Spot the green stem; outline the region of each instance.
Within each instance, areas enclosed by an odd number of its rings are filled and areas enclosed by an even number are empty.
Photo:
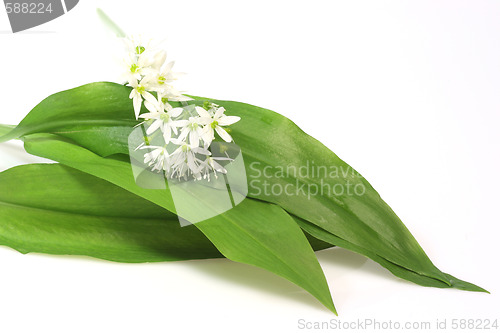
[[[117,37],[121,38],[126,37],[126,35],[124,31],[101,9],[97,7],[97,13],[99,17],[105,26],[113,32]]]

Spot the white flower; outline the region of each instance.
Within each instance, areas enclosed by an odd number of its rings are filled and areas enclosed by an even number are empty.
[[[203,125],[208,124],[209,119],[205,119],[201,117],[189,117],[189,119],[183,122],[183,128],[182,128],[178,139],[182,141],[188,138],[190,146],[199,146],[199,141],[203,133]],[[209,143],[206,144],[209,145]]]
[[[185,96],[171,85],[165,85],[165,86],[162,92],[163,96],[169,101],[179,102],[192,100],[192,98]]]
[[[135,114],[137,119],[138,119],[140,112],[143,98],[151,103],[155,103],[155,99],[153,95],[147,91],[147,86],[143,85],[142,81],[139,82],[136,78],[132,78],[129,85],[133,88],[129,96],[130,99],[133,99],[133,105]]]
[[[170,162],[170,156],[165,146],[144,146],[139,149],[153,149],[149,153],[144,154],[144,163],[148,165],[148,166],[152,166],[152,170],[157,172],[164,171],[169,172],[171,163]]]
[[[144,118],[146,120],[153,120],[152,124],[147,128],[146,132],[148,136],[155,132],[156,130],[160,129],[163,135],[164,140],[166,145],[169,143],[172,136],[172,131],[176,136],[178,133],[177,128],[182,126],[184,122],[173,119],[177,117],[183,112],[183,108],[172,108],[169,104],[165,104],[162,99],[162,95],[158,95],[158,100],[154,103],[150,103],[149,101],[145,101],[145,106],[150,112],[139,116],[140,118]]]
[[[214,172],[213,173],[216,178],[218,178],[217,173],[225,174],[228,172],[227,171],[222,165],[217,162],[217,160],[222,161],[220,160],[232,161],[232,159],[228,157],[217,157],[207,156],[205,160],[205,161],[202,162],[201,167],[201,172],[203,176],[204,179],[206,179],[210,180],[210,173]]]
[[[143,76],[154,70],[159,70],[164,63],[166,58],[166,52],[162,50],[160,51],[155,51],[155,48],[151,47],[151,41],[145,41],[141,38],[133,37],[123,39],[125,45],[127,50],[127,55],[124,60],[125,70],[124,77],[128,82],[132,77],[137,80],[141,80]]]
[[[205,142],[211,142],[215,139],[214,130],[225,142],[231,142],[232,138],[222,126],[228,126],[237,122],[242,118],[235,116],[228,116],[224,115],[225,110],[223,107],[219,107],[211,108],[213,115],[202,107],[196,107],[197,112],[206,124],[203,129],[202,133],[202,137]]]
[[[152,69],[156,71],[160,71],[166,60],[167,55],[166,51],[162,50],[159,51],[151,55],[148,54],[146,55],[151,57],[150,61],[150,65]]]
[[[125,45],[127,54],[132,58],[136,58],[144,67],[151,66],[154,68],[158,69],[164,64],[166,57],[166,52],[163,50],[158,50],[158,46],[153,43],[151,39],[146,40],[144,37],[139,35],[140,36],[130,36],[122,39]]]
[[[132,35],[122,39],[123,42],[126,48],[126,51],[130,54],[140,55],[142,54],[147,50],[154,49],[154,46],[152,45],[152,41],[151,39],[145,40],[147,39],[143,37],[145,36],[137,35]]]
[[[164,90],[168,90],[168,84],[173,82],[178,78],[178,74],[172,71],[172,66],[173,68],[174,62],[172,61],[162,67],[163,63],[158,68],[158,70],[149,72],[145,77],[144,80],[150,84],[155,90],[159,91]],[[155,63],[155,66],[159,64]]]
[[[181,73],[173,72],[172,69],[174,62],[172,61],[167,64],[160,69],[148,72],[144,78],[144,82],[148,84],[151,88],[151,89],[161,94],[170,101],[187,101],[192,99],[182,95],[182,93],[175,88],[172,83],[177,80]]]
[[[212,116],[216,113],[215,112],[219,106],[218,104],[212,103],[214,102],[205,101],[202,106],[202,108],[206,110],[210,115],[211,116]]]
[[[129,54],[123,61],[125,69],[124,77],[129,83],[133,79],[137,80],[141,80],[143,76],[151,72],[152,68],[153,60],[149,58],[147,54],[145,54],[138,56],[134,54]]]
[[[132,56],[128,55],[123,61],[124,66],[125,68],[124,72],[123,77],[127,82],[129,82],[133,79],[140,80],[142,76],[142,71],[143,71],[142,67],[138,64],[136,56]]]
[[[145,120],[140,124],[147,124],[146,134],[151,139],[156,138],[155,134],[161,133],[160,142],[151,144],[147,139],[135,149],[149,149],[144,155],[144,162],[152,171],[163,172],[166,178],[193,178],[197,180],[204,178],[210,180],[211,175],[225,174],[228,172],[220,161],[232,161],[230,157],[213,157],[209,148],[217,133],[225,142],[231,142],[232,138],[224,128],[239,121],[239,117],[224,115],[225,109],[211,102],[205,102],[202,107],[192,105],[188,107],[172,107],[168,102],[183,102],[191,99],[175,88],[174,83],[181,73],[172,72],[174,61],[166,63],[167,55],[165,51],[156,49],[152,46],[150,41],[132,37],[125,40],[128,54],[124,62],[126,68],[124,75],[129,85],[132,89],[129,96],[133,101],[133,106],[136,119],[141,118]],[[148,113],[140,114],[143,101]]]
[[[202,177],[201,170],[202,172],[202,160],[196,155],[203,155],[208,156],[212,154],[208,150],[198,146],[190,145],[180,140],[173,139],[172,142],[180,145],[171,155],[171,160],[172,172],[171,176],[177,178],[182,178],[187,179],[187,175],[192,175],[196,179],[201,179]]]

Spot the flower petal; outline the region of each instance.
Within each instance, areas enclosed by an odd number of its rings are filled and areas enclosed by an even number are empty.
[[[189,136],[189,144],[192,146],[198,146],[199,142],[199,135],[197,131],[190,131]]]
[[[184,109],[180,107],[175,107],[177,108],[174,108],[168,111],[168,114],[172,117],[178,117],[184,110]]]
[[[165,144],[168,144],[170,142],[171,136],[171,132],[172,132],[169,126],[167,126],[169,125],[165,126],[163,133],[163,137],[164,137]]]
[[[220,126],[216,126],[215,130],[223,140],[227,142],[231,142],[232,141],[232,137],[221,127]]]
[[[199,116],[203,118],[211,118],[210,114],[203,108],[198,106],[196,106],[195,109]]]
[[[201,147],[193,147],[192,150],[195,153],[209,156],[210,155],[211,155],[210,151],[208,151],[208,150]]]
[[[142,99],[140,95],[135,95],[133,99],[133,105],[136,118],[137,119],[138,119],[140,112],[142,103]]]
[[[162,70],[163,73],[167,73],[171,70],[175,63],[175,61],[170,61],[170,62],[166,64]]]
[[[144,91],[142,94],[142,95],[146,101],[147,101],[153,104],[157,103],[157,101],[155,97],[149,92],[148,91]]]
[[[157,103],[151,103],[150,101],[146,100],[144,103],[145,107],[152,113],[158,113],[159,108],[158,107]]]
[[[144,113],[139,116],[139,118],[143,118],[147,120],[154,119],[156,119],[158,117],[158,113],[156,112],[151,112],[149,113]]]
[[[214,131],[211,126],[208,125],[203,128],[203,130],[201,136],[206,145],[210,145],[211,143],[214,139]]]
[[[170,126],[177,127],[186,127],[189,123],[189,121],[187,120],[175,120],[170,122]]]
[[[154,132],[159,128],[160,128],[161,124],[162,124],[162,120],[158,119],[153,122],[146,131],[147,134],[150,135]]]
[[[215,111],[214,119],[218,120],[222,115],[223,117],[223,113],[225,112],[225,109],[222,107],[218,107],[220,108],[217,108],[216,113]]]
[[[153,62],[152,65],[154,68],[159,70],[163,65],[165,62],[167,55],[166,51],[162,50],[156,53],[153,58]]]
[[[223,115],[218,121],[218,124],[222,126],[226,126],[231,125],[239,121],[241,118],[237,116],[227,116]]]
[[[189,133],[189,129],[188,127],[184,127],[181,131],[180,136],[179,134],[178,140],[181,141],[185,140],[185,139]],[[173,140],[172,142],[174,142]]]
[[[192,98],[182,95],[177,95],[169,97],[169,100],[174,101],[188,101],[192,100]]]

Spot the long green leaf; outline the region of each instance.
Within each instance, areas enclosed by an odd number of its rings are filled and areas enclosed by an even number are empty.
[[[120,262],[146,262],[214,258],[223,256],[204,235],[194,226],[180,227],[177,217],[168,211],[117,186],[72,168],[57,164],[33,164],[16,167],[0,173],[0,245],[6,245],[23,253],[36,252],[54,254],[64,254],[83,255]],[[329,246],[308,235],[311,245],[318,250]]]
[[[176,216],[154,204],[105,181],[65,166],[57,164],[34,164],[16,167],[0,173],[0,245],[6,245],[23,253],[34,252],[57,254],[85,255],[103,259],[121,262],[148,262],[211,258],[222,257],[220,253],[204,235],[194,225],[181,228]]]
[[[289,212],[355,245],[371,251],[392,262],[415,272],[449,283],[445,275],[436,268],[404,225],[368,182],[351,167],[318,141],[305,133],[290,120],[272,111],[242,103],[213,100],[228,109],[228,114],[236,114],[243,120],[233,126],[232,135],[244,153],[246,163],[249,167],[249,180],[250,196],[278,204]],[[287,194],[284,190],[279,193],[266,191],[265,182],[269,188],[290,189]],[[314,194],[313,189],[325,191],[320,195]],[[355,195],[354,188],[359,188],[358,192],[364,195]],[[350,187],[351,194],[346,193]]]
[[[378,263],[396,276],[423,286],[442,288],[454,288],[464,290],[482,292],[488,292],[487,290],[468,282],[456,278],[449,274],[444,273],[450,283],[450,284],[444,282],[440,280],[416,273],[412,271],[391,262],[366,249],[352,244],[322,229],[315,225],[297,217],[292,216],[296,221],[305,231],[318,238],[324,241],[363,255]]]
[[[336,313],[325,277],[312,249],[302,231],[291,217],[278,206],[254,200],[246,199],[236,207],[220,215],[195,224],[225,257],[234,261],[245,263],[266,269],[289,280],[308,291],[329,309]],[[141,188],[136,184],[128,161],[120,159],[103,158],[83,148],[51,135],[39,135],[25,137],[25,147],[28,152],[38,156],[42,156],[108,181],[171,211],[175,210],[169,194],[166,190],[153,190]]]
[[[0,142],[11,140],[31,133],[66,133],[69,137],[73,135],[88,144],[100,142],[100,154],[107,155],[120,151],[127,151],[128,134],[131,132],[131,128],[137,124],[133,111],[128,103],[127,87],[106,83],[96,83],[65,91],[52,95],[45,99],[39,104],[12,130],[0,137]],[[109,138],[116,138],[110,141]]]
[[[113,185],[73,169],[57,165],[30,165],[12,169],[0,174],[0,197],[4,205],[0,204],[0,213],[4,221],[10,221],[10,225],[4,225],[1,244],[16,248],[21,252],[38,252],[56,254],[78,254],[122,262],[141,262],[164,261],[220,257],[220,253],[214,250],[213,245],[192,226],[179,231],[176,216],[172,217],[167,211]],[[299,225],[304,229],[313,249],[318,250],[330,247],[328,242],[364,255],[379,263],[395,275],[418,284],[426,286],[446,288],[451,286],[438,280],[414,273],[390,262],[369,251],[351,244],[306,221],[293,216]],[[94,219],[75,219],[73,214],[60,214],[59,210],[65,209],[67,213],[74,213],[73,208],[80,208],[77,215],[95,215],[96,204],[99,208],[97,216],[104,213],[131,218],[141,212],[140,217],[148,216],[146,225],[139,219],[125,220],[125,223],[117,223],[116,218]],[[481,288],[457,279],[449,275],[453,287],[459,289],[485,291]],[[50,219],[40,218],[40,214],[35,210],[26,210],[26,206],[33,206],[35,202],[37,209],[42,209],[42,216],[50,215]],[[165,214],[174,224],[166,224],[161,214]],[[12,238],[5,230],[16,233],[16,237]],[[56,187],[45,187],[46,182],[52,184]],[[65,193],[53,189],[65,188]],[[11,127],[0,127],[0,131],[4,128],[8,131]],[[138,252],[136,244],[142,244]],[[10,209],[10,215],[7,211],[5,203]],[[325,240],[320,241],[309,234]],[[192,251],[186,255],[185,249]],[[51,230],[43,233],[38,230]],[[156,215],[162,219],[155,219]]]
[[[0,124],[0,137],[1,137],[12,131],[15,127],[16,126],[4,125]]]
[[[68,201],[61,205],[61,200],[74,199],[66,193],[61,197],[60,192],[48,189],[50,193],[44,189],[42,179],[46,180],[56,173],[55,166],[38,165],[35,169],[23,169],[28,167],[21,167],[8,171],[9,177],[13,177],[13,181],[0,175],[0,179],[8,180],[0,182],[0,188],[11,190],[2,192],[12,203],[20,198],[31,202],[41,200],[57,203],[57,207],[68,207]],[[312,224],[293,216],[299,225],[305,230],[312,247],[317,250],[329,247],[328,242],[364,255],[379,263],[397,276],[420,285],[445,288],[450,286],[442,281],[420,275],[396,265],[373,253],[343,240]],[[104,209],[121,207],[130,208],[133,213],[137,212],[138,205],[123,199],[119,188],[106,182],[100,181],[96,178],[80,173],[81,180],[76,185],[90,184],[90,188],[84,187],[85,193],[90,194],[85,197],[91,200],[105,194],[104,201],[97,199],[98,203]],[[101,229],[86,225],[94,235],[105,233],[96,239],[104,241],[89,250],[85,251],[88,245],[86,237],[77,238],[76,246],[70,246],[66,243],[60,253],[69,254],[82,254],[100,257],[110,245],[110,241],[106,239],[106,235],[110,234],[109,229],[113,229],[113,234],[124,234],[121,224],[110,223]],[[46,246],[40,249],[37,244],[39,237],[33,237],[37,228],[22,228],[28,232],[18,238],[23,238],[24,252],[47,252],[47,245],[60,244],[60,237],[65,241],[68,227],[58,230],[58,220],[53,220],[46,225],[52,230],[51,238],[42,237],[47,241]],[[61,171],[47,182],[57,184],[56,188],[66,188],[75,190],[75,184],[71,183],[66,175],[71,170],[74,177],[78,176],[78,171],[61,167]],[[128,256],[130,243],[124,238],[123,247],[112,260],[119,261],[132,261]],[[474,286],[449,276],[454,281],[453,288],[474,290]],[[148,207],[147,212],[169,213],[158,206],[149,204],[142,207]],[[211,245],[207,250],[203,249],[196,256],[202,258],[212,258]],[[152,261],[150,253],[143,257],[136,257],[133,261]],[[18,215],[19,221],[32,223],[37,219],[31,220],[22,214]],[[147,237],[143,242],[148,243],[148,234],[139,231],[138,235],[134,235],[134,239],[140,238],[141,234]],[[176,242],[183,234],[179,232],[172,241]],[[157,260],[174,260],[171,255]],[[309,233],[323,239],[324,243],[309,235]],[[26,190],[26,183],[37,191]],[[12,127],[0,126],[0,132],[4,127],[7,132]],[[198,239],[188,234],[187,238],[193,240]],[[110,203],[109,198],[121,198]],[[152,228],[151,232],[155,235],[159,231]],[[148,202],[141,199],[135,199],[136,202]],[[162,222],[158,227],[160,229],[164,227]],[[78,252],[77,249],[84,249],[84,252]],[[83,193],[79,193],[77,197],[81,198]],[[477,287],[478,292],[484,290]],[[118,208],[121,214],[123,208]],[[33,244],[32,239],[38,240]],[[95,186],[100,189],[94,191]],[[194,242],[194,246],[201,245]],[[191,227],[189,230],[198,230]],[[11,228],[16,231],[20,228]],[[69,207],[75,206],[74,202]],[[31,195],[26,196],[27,191]],[[79,199],[76,203],[81,204]],[[202,242],[204,246],[207,242]]]
[[[23,253],[36,252],[55,254],[85,255],[120,262],[143,262],[214,258],[222,256],[195,226],[180,228],[176,217],[167,211],[116,186],[92,176],[58,164],[33,164],[13,168],[0,174],[0,215],[2,219],[0,234],[0,244],[12,247]],[[437,287],[448,287],[443,282],[409,272],[361,249],[356,248],[324,231],[318,231],[315,226],[295,217],[300,226],[312,234],[343,247],[365,255],[378,262],[396,275],[422,285]],[[310,243],[315,250],[328,247],[327,243],[323,243],[309,236]],[[459,289],[464,288],[456,284]]]
[[[278,204],[287,211],[346,241],[353,245],[375,254],[394,264],[420,275],[439,280],[451,286],[453,281],[435,267],[402,222],[365,179],[323,145],[302,131],[288,119],[271,111],[242,103],[226,101],[214,101],[226,107],[228,114],[238,115],[243,119],[233,126],[232,134],[244,154],[247,171],[286,170],[291,166],[298,170],[309,167],[313,163],[319,168],[334,168],[339,172],[336,177],[309,175],[285,174],[268,178],[263,172],[250,176],[250,197]],[[53,95],[38,105],[6,138],[38,132],[51,132],[70,138],[79,144],[101,155],[117,153],[128,153],[127,138],[132,126],[127,120],[133,117],[128,94],[131,88],[109,83],[96,83]],[[364,189],[363,195],[313,195],[300,189],[311,187],[345,188],[349,186],[353,187],[359,186]],[[264,183],[281,188],[291,188],[296,195],[265,193]],[[117,126],[111,120],[117,120]],[[109,109],[103,106],[109,104]]]

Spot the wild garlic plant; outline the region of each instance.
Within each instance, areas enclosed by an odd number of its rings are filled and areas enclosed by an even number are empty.
[[[127,55],[124,61],[126,70],[124,74],[128,86],[132,87],[130,98],[133,102],[134,111],[137,119],[144,119],[140,125],[145,125],[145,142],[140,144],[136,149],[145,150],[144,157],[144,163],[153,171],[164,174],[167,179],[199,180],[204,179],[210,180],[210,176],[227,173],[222,161],[231,161],[230,156],[213,156],[211,149],[212,143],[221,140],[229,143],[233,140],[226,127],[239,121],[241,117],[224,115],[225,109],[219,105],[206,101],[202,106],[186,105],[190,99],[175,88],[173,84],[180,74],[172,71],[174,61],[166,63],[166,51],[157,49],[149,43],[145,43],[133,38],[126,38],[125,42],[127,49]],[[182,107],[173,107],[169,102],[184,102]],[[148,113],[140,113],[143,102]]]

